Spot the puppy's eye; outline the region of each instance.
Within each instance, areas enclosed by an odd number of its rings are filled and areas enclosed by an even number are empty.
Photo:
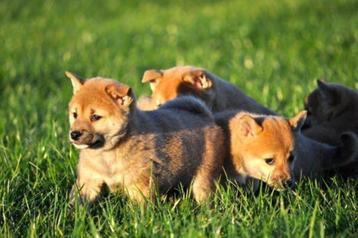
[[[94,122],[99,120],[103,117],[96,114],[92,114],[90,117],[90,119],[93,123]]]
[[[272,158],[269,158],[265,159],[265,162],[269,165],[273,165],[274,163],[274,159]]]
[[[72,114],[74,119],[76,119],[78,115],[76,114],[78,113],[74,112]]]

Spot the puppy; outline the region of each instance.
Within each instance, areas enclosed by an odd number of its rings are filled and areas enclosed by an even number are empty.
[[[308,97],[305,104],[305,107],[308,112],[308,119],[304,127],[303,134],[318,141],[330,144],[331,145],[339,145],[341,142],[341,134],[347,132],[351,132],[358,135],[358,92],[354,90],[339,84],[327,83],[322,80],[317,80],[317,88]],[[340,168],[337,172],[344,177],[358,177],[358,162],[355,162],[343,168]]]
[[[305,116],[305,113],[301,113],[294,117],[288,120],[282,117],[258,115],[246,112],[230,111],[216,114],[216,121],[223,129],[228,140],[226,148],[228,152],[224,163],[224,167],[229,178],[238,178],[239,182],[242,181],[242,176],[248,176],[265,182],[272,187],[281,190],[293,184],[293,178],[291,175],[291,168],[294,157],[294,137],[292,131],[301,124],[301,122]]]
[[[65,72],[66,76],[71,79],[74,94],[69,104],[70,134],[70,140],[73,145],[80,150],[80,157],[77,168],[77,179],[71,194],[71,204],[75,201],[77,192],[80,197],[80,201],[91,202],[95,201],[101,191],[102,186],[106,185],[111,192],[119,189],[128,195],[130,199],[141,202],[154,196],[154,191],[165,193],[181,184],[186,187],[192,183],[193,196],[197,202],[204,202],[214,190],[214,181],[220,174],[222,167],[222,148],[223,134],[220,128],[215,125],[213,117],[207,108],[198,100],[192,97],[183,97],[164,105],[158,110],[145,112],[138,110],[135,103],[135,98],[130,87],[113,80],[99,77],[83,80],[71,73]]]
[[[179,66],[163,70],[149,70],[145,71],[142,81],[144,83],[149,83],[152,91],[151,97],[154,108],[158,107],[167,101],[175,98],[180,95],[193,95],[203,100],[213,112],[218,112],[226,110],[235,109],[264,114],[275,114],[274,112],[256,102],[255,100],[246,95],[239,89],[235,86],[204,69],[191,66]]]
[[[242,183],[245,183],[245,176],[249,176],[264,181],[270,186],[279,189],[294,185],[294,181],[303,177],[316,178],[323,178],[329,170],[342,166],[353,160],[358,153],[357,147],[358,143],[357,137],[351,134],[342,135],[342,143],[338,146],[332,146],[315,141],[304,136],[301,132],[306,116],[306,112],[304,111],[289,119],[277,116],[266,116],[253,114],[245,112],[227,111],[215,115],[216,122],[222,127],[228,140],[226,149],[228,152],[225,158],[224,167],[229,178],[233,178]]]
[[[308,114],[307,122],[305,124],[304,134],[319,141],[322,141],[331,144],[338,144],[340,141],[340,136],[343,132],[348,131],[358,134],[358,93],[356,90],[348,88],[342,85],[324,82],[323,80],[317,80],[317,88],[308,97],[305,104],[305,109],[307,110]]]

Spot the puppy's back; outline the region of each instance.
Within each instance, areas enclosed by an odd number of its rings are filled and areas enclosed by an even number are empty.
[[[215,125],[215,123],[211,112],[201,100],[191,96],[182,96],[169,101],[156,110],[148,111],[143,111],[139,109],[136,109],[133,118],[137,127],[140,127],[140,131],[143,133],[152,133],[156,134],[161,133],[170,133],[182,130],[193,130],[202,129],[210,125]]]
[[[212,118],[212,114],[203,101],[193,96],[181,96],[177,98],[177,99],[169,101],[163,105],[160,109],[165,110],[173,110],[184,113],[191,113],[197,116]]]
[[[182,183],[185,187],[189,185],[191,180],[195,177],[193,190],[201,190],[202,187],[209,187],[212,185],[205,185],[218,176],[221,170],[223,153],[223,145],[222,147],[223,135],[221,129],[215,124],[214,119],[211,113],[204,103],[192,96],[182,96],[166,103],[158,109],[153,111],[138,111],[141,115],[136,119],[143,120],[139,123],[144,126],[141,133],[145,138],[135,141],[137,148],[139,143],[145,142],[145,151],[138,157],[147,157],[156,158],[152,161],[157,161],[153,166],[153,172],[156,176],[160,190],[163,191],[170,190],[174,184]],[[201,198],[195,198],[200,201],[205,195]],[[202,196],[197,191],[198,196]]]

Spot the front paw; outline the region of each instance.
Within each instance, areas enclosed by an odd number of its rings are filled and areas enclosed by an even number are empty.
[[[76,185],[74,185],[70,193],[69,199],[69,203],[68,208],[71,213],[73,213],[77,205],[78,206],[88,208],[90,208],[93,202],[89,199],[78,189]]]

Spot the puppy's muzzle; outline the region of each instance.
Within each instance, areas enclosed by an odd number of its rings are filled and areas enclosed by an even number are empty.
[[[87,147],[94,148],[99,148],[103,146],[105,141],[104,137],[103,136],[99,134],[95,134],[85,130],[74,130],[70,132],[70,141],[78,148],[89,148]]]
[[[83,133],[77,130],[73,131],[70,133],[71,140],[72,139],[74,141],[78,141],[82,134]]]
[[[295,182],[293,178],[289,175],[285,173],[279,173],[281,174],[276,174],[272,179],[272,183],[274,187],[280,190],[283,190],[288,188],[292,188],[295,184]]]

